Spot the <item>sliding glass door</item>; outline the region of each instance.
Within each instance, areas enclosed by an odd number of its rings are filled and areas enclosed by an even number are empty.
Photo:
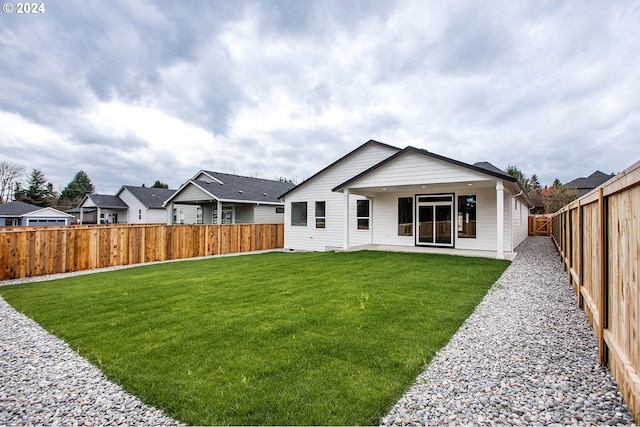
[[[430,195],[428,196],[418,196],[416,205],[417,207],[418,233],[416,237],[416,245],[453,246],[453,195]]]

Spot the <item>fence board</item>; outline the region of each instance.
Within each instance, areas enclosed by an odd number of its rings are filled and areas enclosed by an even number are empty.
[[[147,224],[143,225],[103,225],[52,227],[0,227],[0,280],[76,271],[104,267],[241,252],[282,248],[284,244],[282,224],[181,225]]]
[[[569,280],[583,300],[581,305],[596,333],[599,344],[599,359],[602,364],[607,363],[636,421],[640,421],[640,305],[640,260],[640,162],[639,161],[612,180],[560,210],[553,217],[552,237],[567,269]]]

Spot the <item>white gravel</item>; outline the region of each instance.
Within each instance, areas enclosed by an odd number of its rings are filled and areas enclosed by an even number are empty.
[[[16,311],[0,297],[0,425],[178,425],[176,421],[166,416],[160,411],[144,405],[141,401],[107,379],[99,369],[77,354],[64,342],[49,334],[32,320]]]
[[[596,338],[584,312],[577,305],[577,299],[550,238],[544,237],[529,237],[518,248],[517,257],[446,347],[438,353],[424,372],[381,422],[385,425],[442,425],[446,424],[501,425],[571,425],[575,424],[616,425],[633,425],[633,419],[608,369],[599,365]]]

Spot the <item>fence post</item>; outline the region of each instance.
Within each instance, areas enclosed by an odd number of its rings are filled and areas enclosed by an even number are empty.
[[[606,352],[604,346],[605,311],[606,307],[606,289],[607,285],[606,264],[606,241],[607,236],[606,229],[606,224],[603,188],[599,188],[598,198],[599,210],[599,249],[600,253],[599,262],[599,273],[600,289],[598,301],[599,303],[598,311],[599,317],[597,338],[598,338],[599,363],[603,366],[606,362]]]
[[[578,278],[578,304],[581,309],[585,308],[584,307],[584,302],[582,293],[583,281],[583,260],[584,238],[582,211],[582,207],[580,199],[578,199],[577,210],[577,242],[578,246],[577,257],[578,268],[576,270],[576,274]]]

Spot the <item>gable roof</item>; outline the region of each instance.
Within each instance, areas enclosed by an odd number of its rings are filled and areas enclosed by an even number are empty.
[[[123,190],[126,189],[148,209],[164,209],[163,205],[165,201],[171,197],[177,190],[149,187],[127,186],[125,185],[117,192],[118,197]]]
[[[415,153],[446,162],[481,173],[499,178],[507,181],[516,183],[517,179],[487,162],[480,162],[472,165],[430,152],[426,150],[408,146],[391,156],[339,185],[332,189],[332,191],[338,191],[353,182],[372,172],[386,164],[393,161],[399,157],[404,155],[407,153]]]
[[[67,214],[54,208],[48,207],[42,207],[19,201],[7,202],[9,203],[0,204],[0,217],[20,217],[25,216],[43,211],[49,212],[58,216],[72,217],[72,215]]]
[[[81,206],[86,198],[88,198],[92,200],[96,207],[104,208],[121,209],[128,209],[128,205],[125,204],[118,196],[110,195],[91,194],[87,194],[83,200],[80,204]]]
[[[42,207],[37,206],[27,203],[20,201],[14,201],[6,203],[0,204],[0,216],[7,216],[18,217],[26,214],[32,212],[42,209]]]
[[[396,147],[371,139],[350,152],[319,171],[296,186],[295,186],[279,196],[279,199],[281,199],[291,192],[303,186],[332,167],[362,150],[366,147],[373,145],[377,145],[383,147],[397,151],[401,150],[400,148]]]
[[[570,186],[579,189],[593,189],[601,185],[607,181],[615,176],[614,174],[606,174],[598,170],[597,170],[589,176],[585,178],[583,177],[577,178],[565,184],[566,186]]]
[[[295,185],[290,183],[259,178],[249,177],[212,171],[201,170],[196,176],[204,173],[214,180],[210,182],[202,180],[191,179],[166,200],[165,204],[178,195],[189,184],[195,185],[213,198],[223,201],[239,201],[259,203],[269,203],[280,204],[279,195],[286,191],[288,191]]]

